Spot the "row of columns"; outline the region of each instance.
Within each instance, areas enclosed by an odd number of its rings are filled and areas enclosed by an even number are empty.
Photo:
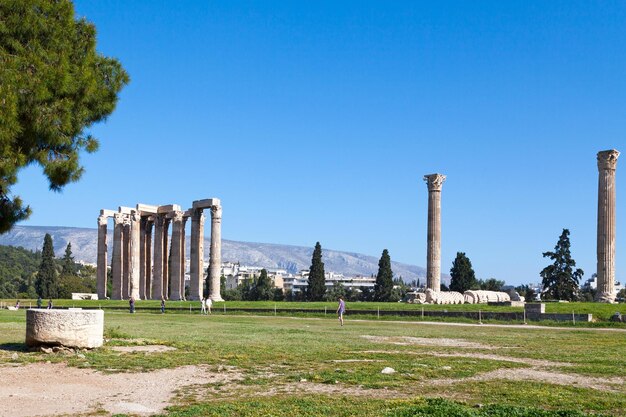
[[[599,174],[598,189],[597,244],[597,301],[612,303],[615,299],[615,237],[616,233],[615,212],[616,199],[615,178],[616,165],[620,152],[613,149],[599,152],[597,153],[597,161]],[[436,173],[423,176],[428,188],[427,261],[427,288],[436,291],[440,291],[441,263],[441,192],[446,176]]]
[[[221,301],[220,286],[221,246],[221,217],[222,211],[220,200],[215,198],[194,201],[191,209],[183,212],[178,205],[154,206],[139,204],[134,209],[121,207],[116,211],[102,209],[98,221],[97,290],[99,298],[107,298],[107,220],[112,217],[114,222],[113,245],[111,263],[112,299],[162,299],[185,300],[185,263],[186,259],[185,228],[187,220],[191,217],[190,262],[190,277],[189,300],[200,300],[203,296],[204,256],[204,209],[211,209],[211,244],[208,277],[210,292],[209,297],[215,301]],[[170,226],[172,231],[170,240],[169,233]]]

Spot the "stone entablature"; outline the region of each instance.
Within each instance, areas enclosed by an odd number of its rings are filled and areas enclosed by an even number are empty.
[[[108,218],[114,218],[114,232],[111,271],[113,288],[111,298],[116,299],[126,299],[132,297],[136,299],[166,299],[181,300],[185,298],[184,274],[185,270],[185,224],[191,217],[190,270],[190,300],[202,299],[204,263],[204,209],[211,209],[211,244],[209,268],[210,296],[214,301],[221,301],[220,286],[221,240],[221,225],[222,209],[220,200],[216,198],[193,201],[191,209],[183,211],[179,205],[174,204],[157,206],[139,203],[133,208],[120,206],[117,211],[102,209],[98,218],[97,290],[99,298],[106,299],[107,244],[106,240]],[[169,236],[170,226],[172,231],[171,240]]]

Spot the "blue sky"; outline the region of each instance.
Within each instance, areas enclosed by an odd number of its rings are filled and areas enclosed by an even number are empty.
[[[190,205],[195,198],[220,197],[224,206],[223,237],[227,239],[312,246],[319,240],[323,247],[378,255],[387,247],[393,260],[426,266],[427,189],[421,176],[438,171],[448,176],[442,192],[442,271],[448,271],[457,251],[467,252],[479,278],[494,277],[512,283],[539,282],[538,272],[548,263],[540,254],[553,248],[563,227],[571,229],[572,253],[587,278],[595,271],[597,191],[596,152],[613,148],[626,152],[626,3],[619,1],[457,1],[408,2],[328,1],[308,2],[288,1],[76,1],[76,12],[97,25],[99,52],[119,59],[132,77],[112,117],[90,130],[102,141],[99,152],[81,158],[87,172],[79,183],[68,185],[62,193],[50,193],[38,166],[22,171],[16,191],[35,211],[25,225],[95,226],[99,209],[141,203]],[[626,280],[626,216],[622,196],[626,194],[626,161],[619,161],[617,172],[617,276]]]

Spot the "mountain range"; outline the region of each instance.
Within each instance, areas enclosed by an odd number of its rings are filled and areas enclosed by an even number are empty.
[[[68,243],[71,243],[72,252],[75,260],[95,264],[97,253],[97,229],[47,226],[15,226],[12,230],[0,236],[0,245],[20,246],[30,250],[42,250],[44,234],[49,233],[53,239],[56,257],[62,256]],[[292,274],[310,267],[313,248],[309,247],[264,243],[257,243],[226,240],[222,240],[222,262],[238,262],[242,265],[285,269]],[[348,276],[376,274],[378,269],[378,258],[362,254],[328,249],[323,249],[323,261],[327,272],[341,273]],[[426,274],[426,268],[392,261],[393,277],[401,277],[407,282],[419,279],[424,282]],[[210,241],[205,237],[205,262],[208,266]],[[112,250],[112,230],[107,234],[109,258]],[[442,282],[449,283],[449,276],[442,274]],[[185,247],[189,248],[189,237]]]

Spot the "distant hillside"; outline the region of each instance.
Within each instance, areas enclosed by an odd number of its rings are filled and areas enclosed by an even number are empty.
[[[20,246],[32,250],[41,250],[44,236],[47,232],[53,237],[55,253],[57,257],[61,256],[68,242],[71,242],[72,250],[75,260],[95,263],[97,251],[97,229],[83,228],[31,226],[16,226],[12,231],[0,236],[0,245]],[[222,261],[238,261],[242,264],[250,266],[258,266],[272,268],[282,268],[293,273],[310,267],[312,248],[306,247],[275,244],[242,242],[222,240]],[[365,275],[376,274],[378,267],[378,258],[361,254],[331,250],[323,248],[323,256],[326,270],[349,275]],[[402,276],[406,282],[418,278],[424,281],[425,277],[425,268],[396,262],[392,262],[394,277]],[[205,237],[205,259],[208,263],[210,241]],[[108,234],[109,256],[112,248],[112,229]],[[449,282],[449,276],[442,275],[443,282]]]

